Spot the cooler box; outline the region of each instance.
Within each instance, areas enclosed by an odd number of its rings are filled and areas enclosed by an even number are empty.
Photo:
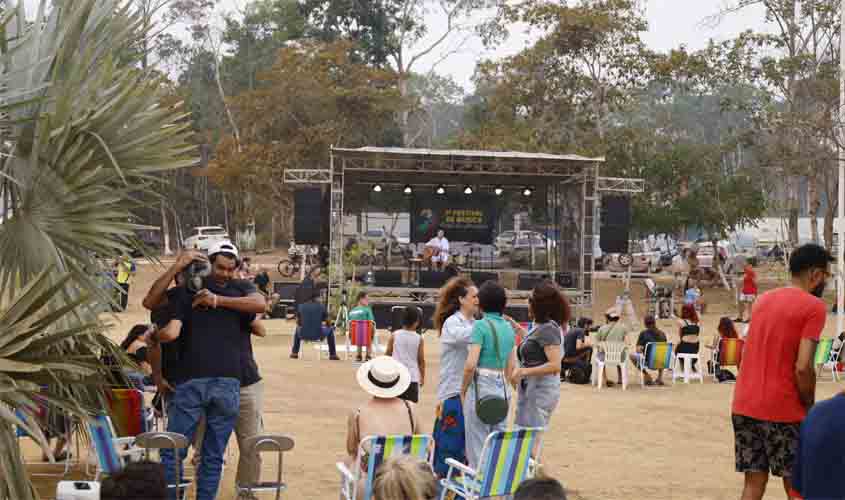
[[[100,500],[100,483],[92,481],[60,481],[57,486],[56,500]]]

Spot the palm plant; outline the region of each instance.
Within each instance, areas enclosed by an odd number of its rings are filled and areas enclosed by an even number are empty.
[[[34,20],[28,22],[20,5],[0,4],[0,278],[0,499],[28,500],[37,496],[29,481],[14,434],[13,425],[21,426],[39,441],[48,454],[42,433],[29,417],[20,420],[12,409],[31,406],[36,393],[63,411],[83,417],[102,407],[99,389],[106,370],[99,360],[104,351],[115,353],[115,345],[105,337],[94,306],[97,301],[110,300],[97,278],[102,268],[97,256],[115,256],[139,247],[131,214],[142,194],[155,192],[156,172],[196,164],[195,149],[187,141],[188,122],[178,108],[159,106],[166,88],[154,73],[142,70],[134,59],[149,27],[129,2],[114,0],[40,0]]]

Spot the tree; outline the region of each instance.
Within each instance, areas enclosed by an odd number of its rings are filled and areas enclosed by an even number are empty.
[[[108,352],[126,362],[121,350],[102,334],[104,327],[97,319],[94,300],[109,301],[100,276],[104,269],[97,256],[115,256],[139,246],[132,232],[140,226],[131,222],[138,194],[155,190],[155,173],[195,164],[194,148],[187,143],[188,121],[178,106],[162,107],[163,88],[159,79],[140,69],[140,60],[129,65],[124,57],[143,34],[143,17],[125,3],[109,0],[62,2],[49,9],[45,0],[39,4],[35,22],[28,25],[21,6],[6,9],[2,18],[1,68],[6,79],[0,95],[3,124],[0,157],[2,213],[0,228],[0,281],[2,292],[0,319],[0,422],[0,499],[29,500],[36,496],[29,482],[13,427],[19,424],[50,453],[33,416],[25,411],[23,421],[9,409],[36,407],[35,396],[42,397],[61,410],[84,419],[102,407],[102,388],[110,378],[99,356]]]

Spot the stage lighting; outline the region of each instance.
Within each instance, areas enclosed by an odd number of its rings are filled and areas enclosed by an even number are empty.
[[[504,190],[501,186],[496,186],[494,190],[494,192],[496,196],[500,196],[503,194]]]
[[[409,184],[404,186],[403,191],[404,194],[409,195],[413,193],[413,189],[411,185],[410,186]]]
[[[381,184],[378,184],[378,183],[374,185],[373,184],[372,191],[378,193],[382,192],[382,188]]]
[[[442,185],[438,185],[435,192],[439,195],[445,195],[446,191],[445,187],[441,184]]]
[[[527,197],[531,196],[533,192],[532,188],[528,187],[525,187],[522,192],[523,196]]]
[[[473,190],[471,186],[470,185],[466,185],[468,186],[465,186],[463,192],[465,195],[469,195],[473,194]]]

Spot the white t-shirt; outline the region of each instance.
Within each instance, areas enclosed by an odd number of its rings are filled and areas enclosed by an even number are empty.
[[[449,241],[445,238],[439,238],[435,237],[430,240],[425,246],[440,248],[440,255],[448,255],[449,251]]]

